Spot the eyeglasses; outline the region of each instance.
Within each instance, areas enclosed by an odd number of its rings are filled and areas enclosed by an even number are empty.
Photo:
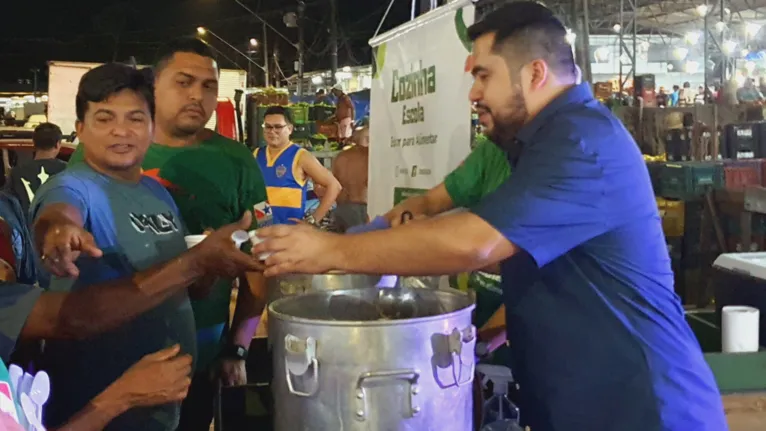
[[[265,124],[264,123],[263,128],[265,131],[280,131],[284,129],[284,128],[288,126],[286,124],[280,125],[274,125]]]

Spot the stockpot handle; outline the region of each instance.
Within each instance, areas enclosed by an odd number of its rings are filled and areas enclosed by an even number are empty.
[[[452,358],[452,370],[455,386],[459,387],[473,382],[475,371],[475,358],[471,360],[470,366],[470,370],[467,374],[467,378],[463,379],[463,369],[464,364],[462,355],[463,345],[475,341],[476,337],[476,328],[472,325],[460,331],[455,327],[449,337],[449,348]]]
[[[285,376],[289,392],[294,395],[301,397],[311,397],[317,392],[319,383],[318,378],[319,371],[318,362],[316,355],[316,341],[311,337],[304,339],[288,334],[285,338],[285,355],[284,359],[285,367]],[[295,375],[301,376],[306,374],[311,369],[312,374],[311,385],[309,390],[305,392],[299,391],[294,388],[292,376]]]
[[[373,371],[360,374],[357,380],[357,392],[356,396],[359,405],[355,415],[359,421],[365,421],[367,417],[367,409],[365,385],[368,381],[404,380],[409,383],[410,387],[409,391],[409,406],[410,408],[409,417],[413,417],[419,413],[421,409],[416,404],[414,398],[419,392],[418,382],[420,377],[420,372],[415,369],[396,369],[398,370],[378,371]]]

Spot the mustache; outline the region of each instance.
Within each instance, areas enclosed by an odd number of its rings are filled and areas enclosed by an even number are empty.
[[[181,112],[192,110],[197,110],[203,113],[204,114],[206,114],[206,111],[200,103],[194,103],[186,105],[182,108]]]
[[[474,108],[478,111],[482,111],[487,113],[491,113],[491,110],[485,105],[480,103],[476,103],[474,106]]]

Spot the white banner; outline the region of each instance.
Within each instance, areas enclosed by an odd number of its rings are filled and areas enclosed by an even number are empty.
[[[420,194],[442,182],[447,174],[459,165],[470,152],[470,133],[471,113],[468,95],[473,80],[467,69],[471,46],[466,29],[474,20],[474,8],[469,1],[456,1],[443,6],[370,41],[374,57],[371,95],[368,211],[372,217],[383,214],[400,201],[415,194]]]

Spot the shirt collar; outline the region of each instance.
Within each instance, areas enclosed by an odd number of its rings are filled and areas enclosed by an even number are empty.
[[[592,91],[589,82],[582,82],[581,84],[575,85],[568,89],[546,105],[531,121],[521,128],[517,134],[517,139],[528,144],[537,131],[539,131],[546,123],[549,118],[565,107],[573,105],[580,105],[593,99]]]

